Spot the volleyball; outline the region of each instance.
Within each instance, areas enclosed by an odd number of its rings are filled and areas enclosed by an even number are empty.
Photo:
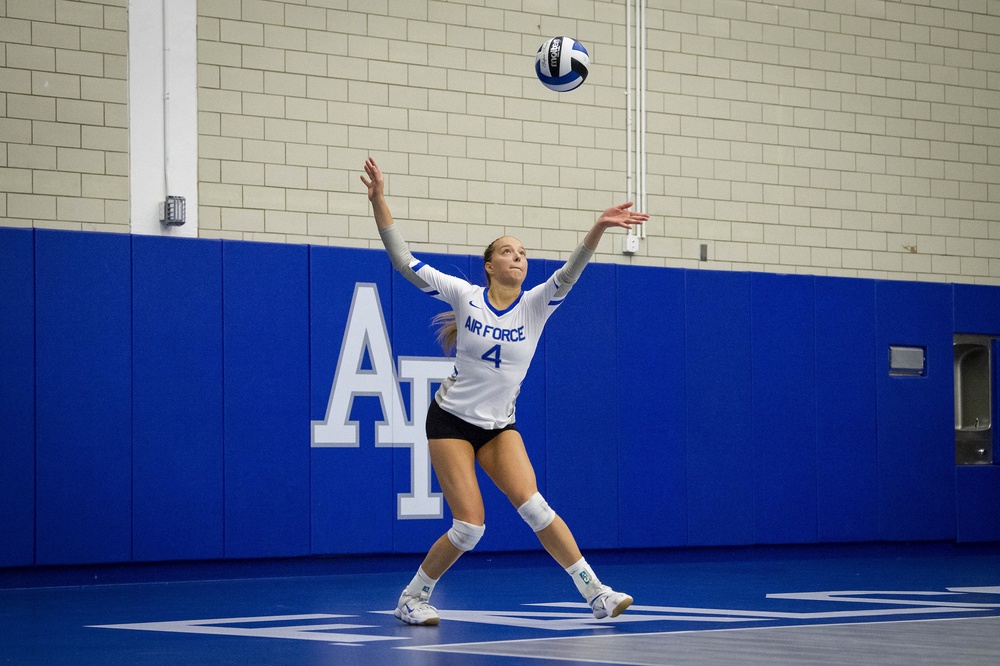
[[[551,38],[544,42],[537,51],[535,67],[537,77],[545,87],[557,92],[567,92],[575,89],[586,81],[589,70],[589,53],[583,45],[570,37],[561,36]]]

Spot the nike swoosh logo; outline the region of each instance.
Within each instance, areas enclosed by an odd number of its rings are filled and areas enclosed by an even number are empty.
[[[472,301],[470,299],[469,304],[469,305],[475,308],[480,309],[481,309],[481,307],[477,305]]]

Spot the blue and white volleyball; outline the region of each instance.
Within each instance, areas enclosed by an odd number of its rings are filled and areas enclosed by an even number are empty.
[[[535,70],[539,79],[544,86],[556,92],[567,92],[575,89],[584,83],[589,72],[589,54],[584,46],[570,37],[561,36],[551,38],[543,43],[536,54]]]

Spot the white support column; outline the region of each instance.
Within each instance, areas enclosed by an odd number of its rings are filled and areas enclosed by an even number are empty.
[[[197,0],[129,0],[129,166],[131,232],[138,234],[198,237],[197,70]],[[186,223],[181,226],[163,226],[160,222],[160,205],[168,195],[185,197],[186,203]]]

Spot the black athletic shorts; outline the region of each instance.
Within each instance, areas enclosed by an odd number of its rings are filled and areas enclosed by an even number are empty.
[[[484,429],[469,423],[458,417],[442,409],[435,400],[432,400],[427,413],[426,424],[426,434],[428,439],[458,439],[468,441],[476,452],[502,432],[510,430],[517,431],[515,422],[503,428],[497,429]]]

